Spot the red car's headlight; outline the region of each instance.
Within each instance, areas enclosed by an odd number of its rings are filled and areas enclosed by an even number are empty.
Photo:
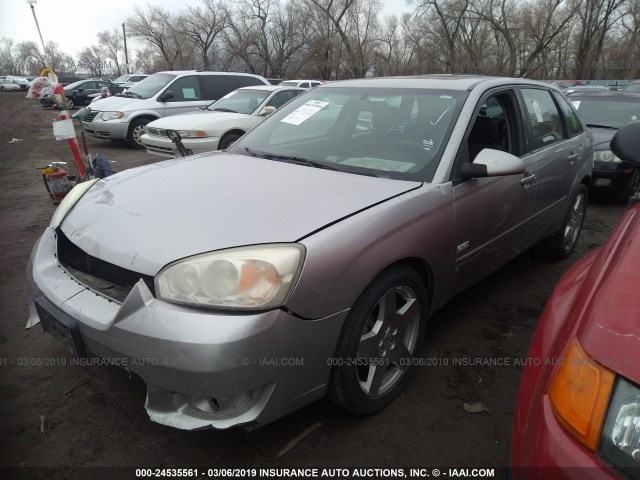
[[[624,471],[631,478],[640,479],[640,387],[622,378],[618,378],[614,388],[604,426],[598,451],[598,456],[605,462]]]

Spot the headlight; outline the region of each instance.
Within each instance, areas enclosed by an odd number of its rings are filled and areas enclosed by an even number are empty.
[[[78,184],[64,197],[53,214],[50,225],[54,229],[58,228],[66,216],[77,202],[99,179],[93,179]]]
[[[612,388],[614,377],[613,372],[591,359],[584,351],[575,337],[560,358],[560,364],[550,387],[549,396],[555,414],[558,419],[574,437],[590,449],[595,451],[598,442],[607,404]]]
[[[124,117],[124,113],[122,112],[104,112],[100,114],[100,116],[101,120],[105,121],[119,119]]]
[[[158,298],[171,302],[200,307],[238,309],[266,309],[282,305],[295,284],[302,266],[305,250],[303,246],[298,244],[270,244],[235,248],[198,255],[171,264],[163,269],[155,278],[155,287]]]
[[[623,470],[630,477],[636,479],[640,478],[640,388],[620,377],[615,386],[602,433],[598,454],[604,461]]]
[[[603,151],[595,151],[593,155],[593,160],[599,162],[604,162],[621,163],[622,161],[609,150],[605,150]]]
[[[198,131],[177,130],[177,133],[183,138],[207,138],[208,136],[205,131],[196,130]]]

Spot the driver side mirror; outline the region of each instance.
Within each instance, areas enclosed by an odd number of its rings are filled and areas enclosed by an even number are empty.
[[[477,155],[472,163],[465,163],[461,168],[461,173],[464,178],[475,178],[505,176],[525,173],[525,166],[521,159],[509,153],[488,148],[485,148]]]
[[[640,121],[632,121],[621,127],[615,134],[610,143],[611,151],[619,158],[625,162],[635,164],[634,166],[640,167]]]
[[[166,90],[168,91],[163,92],[159,98],[159,99],[161,102],[165,102],[174,98],[176,98],[171,90]]]
[[[265,106],[259,114],[258,116],[268,116],[275,112],[276,110],[277,109],[273,106]]]

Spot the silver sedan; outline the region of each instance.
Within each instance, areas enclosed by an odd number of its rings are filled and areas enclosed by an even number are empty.
[[[565,258],[573,251],[584,217],[592,167],[593,138],[569,103],[554,86],[522,79],[439,76],[344,81],[325,84],[298,96],[236,142],[228,151],[198,155],[127,170],[99,181],[79,184],[63,201],[34,249],[28,268],[30,325],[40,324],[77,356],[96,356],[140,374],[148,386],[146,408],[152,420],[182,429],[243,427],[250,429],[267,423],[326,395],[352,412],[371,414],[391,403],[406,385],[407,373],[420,347],[428,317],[450,298],[541,240],[551,256]]]

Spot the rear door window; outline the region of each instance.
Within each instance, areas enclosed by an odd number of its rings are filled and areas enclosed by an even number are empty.
[[[571,107],[571,106],[567,100],[562,94],[558,93],[554,93],[554,96],[562,111],[566,122],[567,132],[569,137],[573,137],[583,132],[583,128],[581,124],[575,111]]]
[[[564,139],[565,138],[563,130],[562,117],[549,91],[541,89],[529,89],[523,88],[521,91],[526,109],[525,113],[528,118],[529,132],[531,139],[531,150],[535,151],[547,147]]]
[[[204,99],[211,100],[218,100],[228,93],[237,89],[238,85],[235,75],[201,75],[200,79],[202,83],[204,92]]]
[[[169,86],[168,90],[172,92],[175,97],[166,101],[168,102],[181,102],[202,100],[200,88],[197,78],[194,74],[190,76],[180,77]]]
[[[258,78],[252,76],[238,75],[236,77],[238,88],[241,87],[248,86],[261,85],[265,84]]]

